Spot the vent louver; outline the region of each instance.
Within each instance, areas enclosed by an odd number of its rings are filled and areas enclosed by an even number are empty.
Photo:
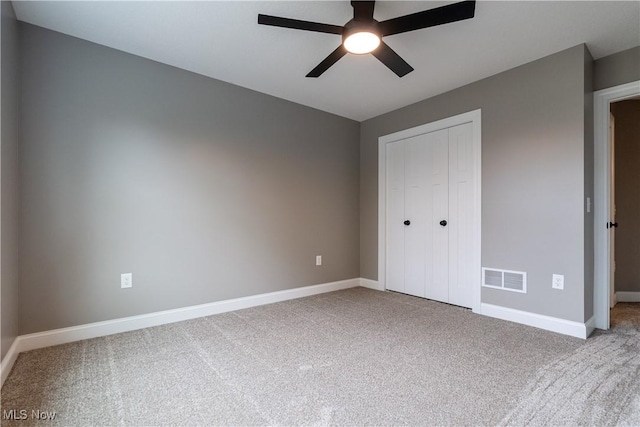
[[[491,268],[486,268],[482,267],[482,286],[487,287],[523,293],[526,293],[526,285],[527,277],[526,272],[522,272]]]

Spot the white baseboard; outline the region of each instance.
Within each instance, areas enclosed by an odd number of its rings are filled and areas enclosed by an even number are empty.
[[[1,366],[1,380],[0,387],[8,375],[19,353],[31,350],[130,331],[182,321],[278,302],[361,286],[361,278],[355,278],[346,280],[296,288],[204,304],[146,314],[41,332],[18,336],[2,361]]]
[[[588,336],[588,328],[595,326],[595,318],[590,319],[587,323],[576,322],[538,314],[523,311],[494,305],[485,303],[481,303],[481,314],[487,316],[522,324],[539,328],[579,338],[586,339]]]
[[[350,279],[239,298],[135,316],[24,335],[16,338],[0,364],[0,388],[8,375],[20,352],[32,350],[76,341],[104,336],[187,320],[268,304],[360,286],[380,291],[384,290],[378,281],[362,278]],[[595,328],[595,318],[592,318],[585,324],[483,303],[481,307],[481,314],[492,317],[536,327],[585,339]]]
[[[384,288],[378,281],[364,278],[360,278],[360,286],[363,287],[376,290],[382,291],[386,290]]]
[[[640,292],[620,291],[619,291],[615,293],[617,302],[640,302]]]
[[[0,364],[0,388],[1,388],[9,374],[18,356],[19,352],[19,337],[16,337],[13,342],[5,356],[2,360]]]

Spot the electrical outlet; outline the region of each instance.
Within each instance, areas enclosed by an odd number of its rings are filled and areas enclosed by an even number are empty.
[[[317,255],[316,258],[316,266],[321,266],[322,264],[322,257],[321,255]]]
[[[552,276],[552,288],[554,289],[563,290],[564,288],[564,275],[554,274]]]
[[[132,273],[123,273],[125,274],[121,274],[121,288],[131,288],[132,286]]]

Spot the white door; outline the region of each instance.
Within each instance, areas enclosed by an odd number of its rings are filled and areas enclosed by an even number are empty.
[[[473,264],[474,220],[474,172],[472,130],[472,124],[466,123],[449,129],[449,223],[448,227],[449,237],[449,303],[466,307],[472,307],[474,275],[478,273],[469,267]]]
[[[440,221],[448,221],[449,178],[448,171],[449,144],[448,129],[426,134],[423,141],[427,148],[425,152],[426,156],[421,159],[427,181],[426,192],[421,195],[427,204],[423,221],[426,222],[425,233],[421,237],[426,240],[426,252],[422,255],[426,260],[426,280],[424,293],[420,296],[448,303],[448,274],[449,242],[447,226],[440,225]]]
[[[405,145],[403,141],[388,144],[386,155],[386,178],[387,200],[386,214],[387,258],[386,279],[387,289],[405,293],[405,224]]]
[[[387,247],[386,284],[387,289],[467,307],[472,307],[474,278],[473,263],[473,199],[474,183],[472,131],[471,123],[461,125],[424,134],[387,144],[386,161],[386,187],[387,191],[386,224]]]
[[[423,165],[423,161],[426,157],[429,146],[425,144],[424,135],[410,139],[405,142],[404,177],[404,188],[405,194],[404,217],[402,223],[403,229],[405,250],[404,254],[405,288],[404,293],[425,297],[425,252],[427,242],[424,237],[427,226],[426,220],[428,203],[424,191],[428,191],[426,177],[427,179],[426,169]],[[408,225],[403,221],[409,221]]]
[[[616,217],[615,192],[615,118],[611,112],[610,114],[610,123],[609,128],[610,132],[609,136],[610,140],[610,192],[610,219],[608,227],[610,229],[609,240],[610,251],[609,255],[610,259],[609,284],[610,282],[610,308],[614,307],[616,302],[615,295],[615,272],[616,268],[615,261],[615,232],[617,225],[615,217]],[[615,224],[615,226],[610,225]]]

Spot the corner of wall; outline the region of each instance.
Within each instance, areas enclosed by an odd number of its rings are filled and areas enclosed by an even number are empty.
[[[583,44],[584,48],[584,204],[584,288],[584,322],[592,318],[594,313],[594,218],[593,211],[594,179],[594,117],[593,94],[594,60],[587,46]]]
[[[0,75],[1,125],[0,137],[1,163],[0,171],[1,179],[0,195],[2,206],[0,217],[0,245],[1,283],[0,290],[1,296],[0,355],[3,360],[7,358],[18,334],[18,314],[17,310],[18,288],[18,240],[17,236],[18,212],[18,139],[17,132],[18,124],[17,113],[19,65],[18,56],[18,30],[16,16],[10,1],[1,1],[1,34],[0,59],[1,69]]]

